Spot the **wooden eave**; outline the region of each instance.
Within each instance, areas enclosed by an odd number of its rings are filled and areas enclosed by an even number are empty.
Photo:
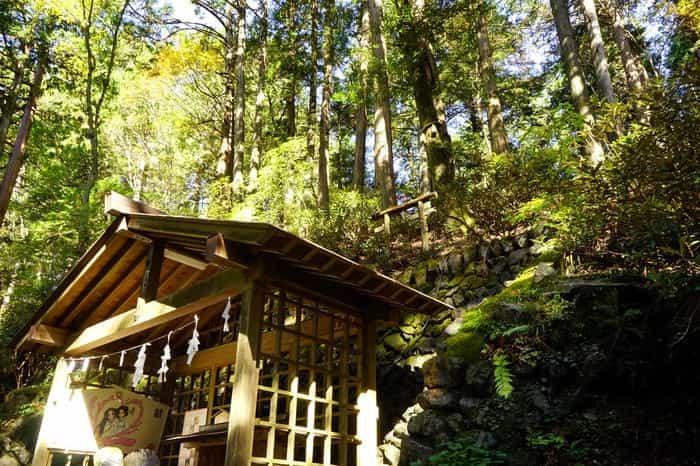
[[[113,194],[108,196],[106,212],[119,216],[68,272],[48,298],[12,342],[16,349],[32,351],[40,347],[57,350],[60,345],[51,343],[59,336],[68,342],[86,328],[135,308],[143,276],[149,247],[155,241],[165,245],[166,251],[160,272],[156,300],[204,280],[228,268],[236,267],[244,270],[263,265],[262,275],[265,280],[290,284],[313,291],[339,303],[381,319],[387,318],[377,313],[416,312],[431,314],[451,307],[444,303],[307,240],[298,237],[272,225],[263,223],[214,220],[166,215],[140,203]],[[167,332],[168,326],[150,330]],[[220,246],[212,253],[212,242]]]

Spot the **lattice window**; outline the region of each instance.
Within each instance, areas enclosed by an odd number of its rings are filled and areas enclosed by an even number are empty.
[[[362,321],[358,316],[326,305],[318,301],[289,291],[267,289],[260,342],[261,369],[258,387],[252,463],[256,465],[331,465],[348,466],[357,464],[357,433],[357,398],[361,390],[362,356]]]
[[[201,408],[207,408],[208,406],[211,370],[205,370],[200,372],[176,377],[170,416],[171,421],[165,434],[177,434],[182,432],[184,416],[186,411]]]

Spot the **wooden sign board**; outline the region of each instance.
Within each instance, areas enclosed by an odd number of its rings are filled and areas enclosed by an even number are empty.
[[[144,396],[119,388],[85,390],[83,394],[96,443],[99,448],[110,446],[119,448],[126,454],[136,450],[145,448],[157,451],[167,416],[169,407],[161,403],[156,402]]]

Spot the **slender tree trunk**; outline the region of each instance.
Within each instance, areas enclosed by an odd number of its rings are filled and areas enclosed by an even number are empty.
[[[372,62],[372,76],[375,87],[374,143],[375,173],[376,184],[381,194],[381,203],[383,209],[396,204],[396,198],[393,163],[390,92],[386,58],[386,46],[382,35],[383,11],[383,0],[368,0],[368,4],[372,47],[374,51],[374,58]]]
[[[21,86],[25,76],[25,66],[26,60],[20,58],[17,62],[13,72],[13,80],[6,92],[6,96],[3,103],[0,118],[0,154],[4,153],[5,147],[7,143],[8,132],[13,118],[18,109],[17,103]],[[29,54],[24,45],[24,56]]]
[[[586,149],[590,162],[594,166],[599,164],[604,159],[604,153],[601,144],[590,135],[590,130],[595,121],[591,109],[578,53],[578,48],[570,21],[566,0],[549,0],[552,11],[559,41],[561,57],[567,73],[570,89],[571,97],[578,112],[584,120],[585,131]]]
[[[48,62],[48,49],[43,48],[39,50],[39,55],[28,97],[10,156],[0,187],[0,227],[3,224],[8,208],[11,196],[15,186],[17,178],[25,160],[26,147],[30,134],[33,118],[37,103],[38,96],[40,95],[43,78]]]
[[[613,36],[620,53],[625,72],[628,89],[631,91],[640,91],[642,88],[642,78],[637,67],[637,58],[629,41],[623,20],[616,7],[615,0],[606,0],[604,6],[612,20],[613,32]]]
[[[227,2],[224,18],[225,25],[224,38],[224,102],[223,117],[221,131],[221,143],[219,151],[219,160],[217,168],[218,174],[225,176],[227,180],[233,181],[234,149],[233,139],[234,127],[235,85],[235,77],[234,73],[235,67],[236,38],[235,29],[235,10],[232,2]]]
[[[590,40],[590,44],[597,83],[600,91],[608,103],[613,103],[615,99],[611,76],[610,77],[609,69],[596,7],[595,0],[581,0],[581,4],[584,17]]]
[[[472,128],[472,132],[481,135],[483,123],[481,117],[481,100],[478,92],[475,92],[474,96],[469,99],[469,114],[470,124]]]
[[[508,141],[503,118],[500,98],[497,87],[495,74],[491,58],[492,53],[489,41],[488,32],[487,12],[483,11],[479,18],[478,46],[479,50],[479,65],[480,73],[487,101],[487,114],[492,152],[499,153],[506,153],[509,149]]]
[[[317,90],[318,84],[317,80],[318,66],[318,33],[317,35],[319,9],[318,0],[312,0],[310,3],[310,13],[311,17],[310,32],[310,52],[311,50],[310,63],[311,67],[309,77],[309,97],[307,119],[307,152],[309,160],[315,160],[316,142],[317,114]]]
[[[263,108],[265,101],[265,92],[267,65],[268,6],[269,0],[261,0],[260,9],[260,50],[255,111],[253,140],[250,163],[249,182],[249,190],[254,191],[257,187],[257,182],[258,172],[263,154]]]
[[[81,194],[80,219],[78,227],[78,250],[82,251],[88,246],[90,237],[90,196],[99,176],[99,132],[102,124],[101,113],[111,81],[111,76],[115,63],[119,34],[124,21],[125,12],[131,0],[125,0],[110,35],[110,50],[105,75],[97,82],[95,75],[97,65],[96,60],[92,47],[92,30],[94,18],[94,1],[90,0],[89,3],[83,3],[83,11],[84,25],[82,30],[88,66],[85,83],[85,110],[87,126],[86,135],[89,145],[88,156],[84,168],[84,176],[81,187]]]
[[[367,123],[367,107],[365,101],[360,101],[357,106],[356,114],[355,143],[352,184],[354,189],[359,192],[363,192],[366,176],[365,169],[366,157],[365,159],[366,147]]]
[[[333,50],[333,33],[334,17],[335,13],[334,8],[334,0],[324,0],[324,23],[323,64],[323,85],[320,120],[319,125],[319,153],[318,176],[318,207],[326,212],[329,208],[329,192],[328,171],[330,124],[330,109],[332,90],[332,76],[334,55]]]
[[[285,24],[287,32],[287,56],[283,67],[285,75],[284,108],[287,137],[293,137],[297,135],[296,114],[296,97],[298,81],[297,78],[297,57],[296,53],[299,47],[299,43],[296,16],[296,0],[287,0]]]
[[[355,190],[360,192],[363,191],[365,182],[365,163],[367,127],[368,74],[369,66],[368,56],[370,49],[370,23],[368,1],[362,0],[360,7],[359,45],[360,49],[359,63],[360,93],[356,110],[355,146],[352,183]]]
[[[424,145],[427,156],[431,189],[441,190],[452,181],[454,172],[452,154],[451,141],[444,118],[441,113],[435,97],[438,92],[438,71],[431,45],[424,33],[425,29],[422,24],[424,6],[422,0],[414,0],[410,6],[412,10],[412,26],[405,29],[403,38],[404,54],[409,65],[409,71],[413,84],[414,97],[420,126],[420,143]]]
[[[233,186],[234,192],[239,191],[244,185],[243,172],[243,168],[245,152],[245,125],[244,121],[245,113],[245,99],[246,95],[245,84],[245,74],[244,70],[246,43],[246,5],[244,0],[238,0],[237,8],[237,21],[236,36],[237,40],[235,60],[236,87],[235,98],[234,127],[234,149],[233,172]]]

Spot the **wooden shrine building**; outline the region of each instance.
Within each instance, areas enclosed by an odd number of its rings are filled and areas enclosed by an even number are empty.
[[[113,192],[106,198],[106,211],[117,218],[77,262],[15,340],[17,355],[53,353],[59,355],[32,466],[91,465],[96,442],[82,442],[72,414],[59,406],[77,398],[77,393],[119,386],[168,406],[156,445],[161,466],[213,466],[376,465],[378,411],[376,398],[375,343],[377,323],[398,321],[401,312],[435,313],[450,306],[326,249],[268,224],[170,216]],[[130,386],[140,347],[146,349],[144,375],[137,387]],[[157,382],[166,340],[172,353],[165,382]],[[187,364],[188,349],[195,327],[199,335],[199,350]],[[100,423],[101,436],[117,413],[116,409]],[[195,455],[183,463],[183,447]],[[227,333],[222,312],[230,308]],[[85,423],[95,437],[96,423]]]

